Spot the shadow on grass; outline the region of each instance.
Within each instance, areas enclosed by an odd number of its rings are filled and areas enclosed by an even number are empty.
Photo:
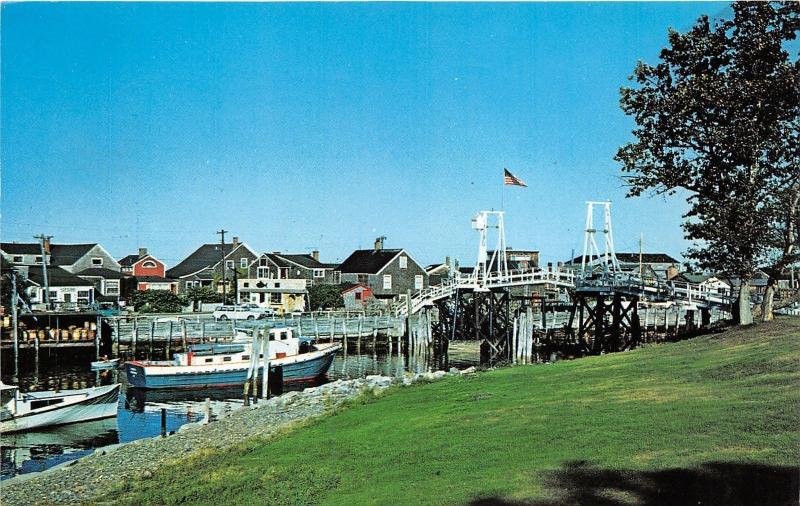
[[[567,462],[562,468],[547,475],[544,484],[551,494],[551,499],[528,502],[519,502],[498,497],[478,497],[469,504],[476,506],[502,505],[509,506],[602,505],[768,505],[797,505],[800,486],[800,469],[796,468],[759,465],[755,464],[708,463],[694,469],[673,469],[657,471],[611,470],[598,468],[582,461]]]

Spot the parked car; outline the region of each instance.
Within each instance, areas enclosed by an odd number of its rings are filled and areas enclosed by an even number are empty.
[[[251,307],[251,305],[225,305],[223,306],[218,306],[213,313],[213,317],[217,320],[227,320],[231,319],[240,320],[251,320],[260,319],[269,315],[263,308],[257,307]]]
[[[257,305],[259,304],[252,303],[246,304],[241,306],[243,307],[251,309],[255,311],[260,311],[264,312],[265,316],[275,316],[275,310],[270,307],[264,307]]]

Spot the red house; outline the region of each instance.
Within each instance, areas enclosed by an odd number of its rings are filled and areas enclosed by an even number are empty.
[[[371,289],[367,286],[363,284],[353,284],[344,288],[341,292],[345,308],[355,310],[364,309],[374,297]]]
[[[152,290],[168,290],[174,293],[177,293],[177,281],[165,277],[165,264],[153,256],[148,253],[146,248],[139,248],[139,255],[128,255],[119,261],[123,274],[135,277],[137,289],[141,291]]]

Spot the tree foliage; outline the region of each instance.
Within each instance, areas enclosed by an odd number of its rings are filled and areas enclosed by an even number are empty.
[[[138,291],[133,293],[130,298],[130,303],[136,311],[147,313],[180,313],[187,304],[187,300],[183,297],[166,290],[149,290],[147,291]]]
[[[309,307],[311,311],[326,309],[335,309],[345,307],[341,293],[341,286],[337,285],[323,284],[315,284],[308,289],[309,301]]]
[[[657,65],[639,62],[631,77],[636,86],[621,88],[621,109],[635,119],[634,141],[620,148],[616,156],[629,182],[629,197],[646,193],[672,194],[685,189],[690,205],[684,225],[686,237],[696,243],[686,254],[704,268],[749,280],[756,268],[771,260],[785,265],[795,257],[797,235],[787,234],[796,215],[787,206],[800,192],[800,66],[796,53],[791,57],[787,43],[796,39],[800,21],[800,8],[797,3],[733,3],[733,19],[710,23],[705,15],[686,34],[671,30]]]
[[[193,287],[186,290],[184,296],[188,301],[198,303],[218,303],[222,302],[222,294],[216,291],[210,286],[202,286],[200,287]]]

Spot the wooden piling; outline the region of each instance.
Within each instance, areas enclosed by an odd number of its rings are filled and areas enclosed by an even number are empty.
[[[132,352],[132,356],[135,360],[136,356],[136,350],[138,338],[138,318],[134,319],[133,328],[132,342],[131,344]]]
[[[96,319],[95,345],[96,356],[96,360],[100,360],[100,347],[102,336],[102,321],[101,316],[98,315]]]
[[[165,359],[168,360],[170,359],[171,346],[171,342],[173,338],[173,323],[170,319],[169,326],[169,331],[167,339],[165,355]]]
[[[155,330],[155,320],[153,320],[152,322],[151,320],[149,339],[149,347],[148,358],[152,359],[153,353],[154,338]]]
[[[183,351],[185,351],[189,348],[187,343],[188,339],[187,332],[187,324],[185,320],[181,320],[182,334],[182,339]]]

